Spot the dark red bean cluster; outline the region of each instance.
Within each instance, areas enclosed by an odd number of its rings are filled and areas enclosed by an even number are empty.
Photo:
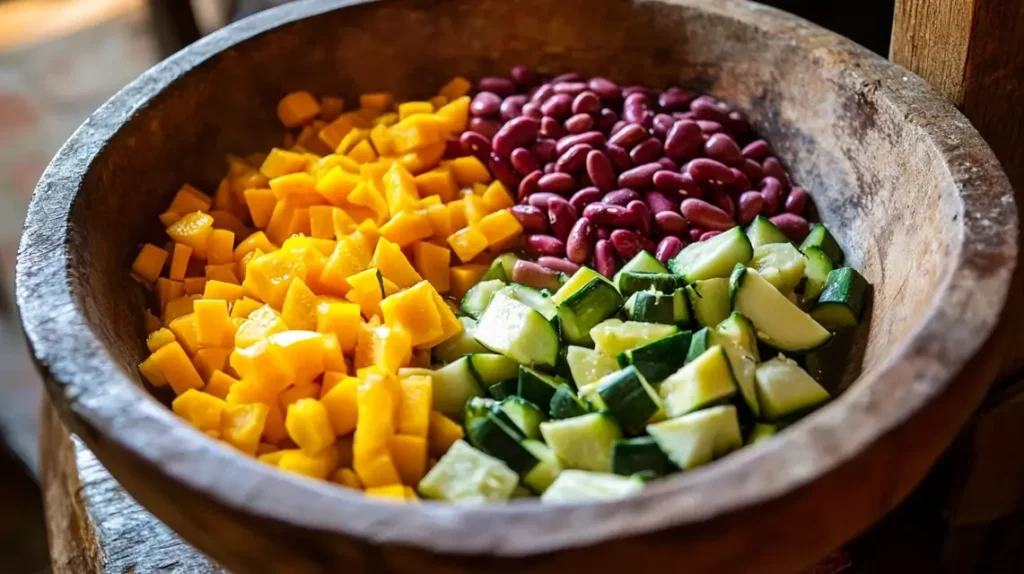
[[[676,87],[660,90],[639,86],[624,87],[600,76],[586,79],[573,72],[547,79],[524,66],[515,66],[508,78],[490,77],[480,80],[471,105],[469,127],[459,138],[463,153],[478,156],[507,188],[516,192],[520,204],[510,209],[526,230],[521,249],[537,263],[524,262],[515,271],[531,284],[550,282],[553,272],[571,273],[586,263],[607,276],[643,249],[665,262],[691,242],[701,241],[764,214],[790,238],[801,240],[810,228],[804,214],[810,199],[803,188],[792,186],[789,175],[768,144],[752,131],[745,114],[712,97]]]

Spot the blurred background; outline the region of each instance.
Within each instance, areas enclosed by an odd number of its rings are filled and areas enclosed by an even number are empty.
[[[106,99],[159,60],[233,20],[287,0],[0,0],[0,501],[0,573],[49,572],[41,494],[38,487],[38,421],[42,389],[24,347],[13,302],[15,258],[25,210],[39,176],[65,139]],[[850,38],[885,56],[888,52],[894,0],[862,0],[858,2],[830,2],[819,0],[767,0],[770,4],[800,15]]]

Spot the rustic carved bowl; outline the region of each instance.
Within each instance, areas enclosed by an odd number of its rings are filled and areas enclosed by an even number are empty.
[[[977,403],[995,374],[986,343],[999,319],[1016,259],[1017,222],[1012,190],[989,149],[963,117],[920,79],[841,37],[779,11],[734,0],[627,1],[623,0],[402,0],[370,2],[312,1],[272,9],[219,31],[161,63],[109,100],[68,141],[43,176],[31,206],[18,260],[18,299],[29,344],[61,416],[135,498],[199,548],[236,571],[454,571],[462,569],[566,571],[569,567],[701,572],[787,572],[805,566],[865,528],[894,506],[925,473]],[[274,114],[277,99],[294,88],[350,96],[383,88],[407,97],[428,95],[455,73],[475,77],[507,71],[516,62],[551,71],[576,70],[629,82],[694,86],[731,101],[745,110],[814,197],[818,211],[847,250],[849,261],[875,285],[869,332],[862,342],[863,372],[838,399],[771,440],[698,470],[653,484],[640,495],[620,502],[554,507],[528,501],[501,507],[469,509],[433,503],[409,506],[373,501],[336,486],[287,475],[231,451],[181,423],[147,391],[135,368],[143,356],[143,289],[127,277],[138,244],[158,235],[157,215],[185,180],[210,190],[222,175],[224,154],[263,151],[281,140]]]

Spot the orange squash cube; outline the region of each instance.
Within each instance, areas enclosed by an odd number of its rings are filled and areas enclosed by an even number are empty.
[[[502,245],[516,238],[522,233],[523,229],[521,225],[512,213],[505,209],[501,209],[486,216],[478,223],[476,227],[486,238],[489,246],[495,246]]]
[[[208,280],[217,280],[233,284],[237,284],[240,282],[235,274],[235,264],[230,263],[229,264],[211,265],[205,266],[204,271]]]
[[[233,262],[234,234],[230,231],[223,229],[214,229],[210,234],[207,244],[207,260],[210,265],[218,265]]]
[[[414,180],[418,190],[418,194],[422,197],[437,196],[446,203],[453,200],[457,197],[458,189],[458,185],[452,172],[450,166],[441,166],[415,176]]]
[[[149,282],[156,282],[169,256],[167,251],[151,244],[147,243],[141,249],[138,255],[132,265],[132,271],[144,279]]]
[[[307,207],[311,205],[321,204],[325,202],[324,197],[318,192],[316,180],[309,173],[299,172],[281,176],[270,180],[269,185],[278,201],[286,201],[293,207]]]
[[[466,220],[469,226],[472,227],[479,223],[489,212],[481,197],[477,195],[466,195],[463,200],[465,205]]]
[[[347,376],[347,368],[345,372],[341,372],[325,371],[325,372],[322,378],[322,382],[319,396],[320,400]]]
[[[316,327],[316,307],[319,301],[317,296],[306,284],[302,279],[296,278],[291,283],[286,293],[282,307],[281,316],[289,328],[293,329],[313,331]]]
[[[229,348],[234,346],[235,329],[228,312],[226,301],[221,299],[202,299],[194,302],[194,310],[197,339],[200,347]]]
[[[277,117],[285,127],[292,128],[308,123],[318,116],[321,110],[319,102],[307,91],[303,90],[289,93],[280,100],[277,107]]]
[[[428,437],[429,422],[432,405],[432,380],[430,376],[417,376],[402,377],[400,383],[402,396],[396,417],[396,432],[400,434],[421,437]]]
[[[321,285],[329,288],[332,293],[343,294],[350,288],[346,280],[350,276],[365,270],[369,267],[371,262],[372,252],[365,242],[359,237],[351,235],[339,237],[334,251],[325,264],[320,280]]]
[[[320,99],[320,111],[319,115],[320,119],[326,122],[330,122],[337,118],[344,109],[344,100],[341,98],[333,96],[322,96]]]
[[[435,307],[440,318],[441,334],[434,339],[424,342],[417,347],[420,349],[428,349],[441,343],[461,332],[463,328],[462,324],[456,317],[451,307],[437,292],[431,289],[431,293]]]
[[[352,432],[357,426],[359,408],[357,399],[360,380],[354,377],[343,376],[319,399],[326,410],[333,429],[337,436],[343,436]],[[327,383],[325,374],[325,388]]]
[[[191,312],[175,319],[168,324],[168,329],[172,331],[175,335],[176,340],[182,347],[188,356],[194,356],[199,349],[198,338],[195,326],[195,315]]]
[[[154,352],[161,347],[176,340],[173,332],[166,328],[160,328],[148,335],[146,341],[147,347],[151,353]]]
[[[228,358],[231,350],[226,348],[205,348],[197,351],[193,359],[193,363],[201,378],[205,381],[209,381],[215,371],[222,370],[226,367]]]
[[[450,282],[451,288],[450,292],[454,297],[461,298],[472,286],[476,284],[487,270],[487,266],[478,264],[464,264],[466,265],[455,266],[450,268]]]
[[[186,295],[170,300],[164,307],[162,314],[162,319],[165,325],[168,325],[177,318],[193,312],[193,302],[198,299],[199,295]]]
[[[370,131],[369,135],[369,139],[378,155],[388,155],[393,153],[393,139],[387,125],[378,122]]]
[[[450,284],[449,271],[451,250],[429,243],[421,241],[413,244],[413,264],[418,273],[431,284],[438,293],[448,293]]]
[[[486,236],[476,226],[472,226],[460,230],[447,237],[447,241],[461,261],[466,262],[472,261],[475,257],[487,249],[489,244]]]
[[[430,170],[437,166],[444,154],[446,146],[442,140],[441,142],[425,146],[415,151],[404,154],[398,157],[397,163],[403,167],[413,175],[421,174]]]
[[[363,488],[362,484],[354,470],[350,468],[340,468],[331,475],[330,480],[331,482],[350,488],[360,490]]]
[[[402,248],[409,246],[416,242],[429,237],[433,234],[433,228],[428,217],[425,213],[417,211],[404,211],[396,214],[379,229],[382,236]]]
[[[381,272],[377,269],[372,267],[349,276],[346,280],[351,289],[346,295],[346,299],[358,305],[366,318],[381,314],[380,303],[385,296]]]
[[[204,431],[221,429],[222,414],[227,406],[225,402],[219,398],[194,389],[188,389],[172,401],[172,411],[198,429]]]
[[[474,156],[463,156],[449,161],[447,165],[449,166],[459,186],[464,187],[471,186],[475,183],[487,183],[491,181],[491,175],[487,168],[479,159]]]
[[[360,312],[362,308],[357,304],[320,300],[317,305],[316,312],[316,322],[315,331],[322,333],[334,333],[337,337],[342,351],[348,353],[355,349],[359,326],[361,322]]]
[[[304,171],[308,162],[308,158],[303,154],[285,150],[278,148],[273,148],[267,155],[259,169],[260,174],[269,180],[285,175]]]
[[[171,262],[168,275],[171,280],[182,281],[185,279],[185,275],[189,260],[192,253],[192,248],[183,244],[175,243],[171,257]]]
[[[324,358],[325,336],[312,331],[290,330],[271,335],[267,339],[268,343],[278,349],[284,362],[289,366],[293,374],[292,381],[298,384],[311,382],[325,371],[324,364]]]
[[[156,279],[156,291],[160,308],[165,309],[170,302],[185,296],[185,289],[183,281],[174,281],[161,277]]]
[[[515,204],[512,195],[500,181],[496,180],[489,185],[484,193],[481,197],[488,212],[495,212],[499,210],[512,207]]]
[[[450,202],[447,205],[449,216],[450,230],[453,232],[465,228],[468,224],[466,216],[466,208],[465,201],[461,199]],[[443,237],[446,239],[447,235]]]
[[[445,97],[450,101],[453,101],[467,95],[472,87],[471,82],[465,78],[460,76],[455,76],[439,90],[439,94]]]
[[[186,277],[183,282],[184,283],[185,295],[190,296],[201,296],[205,289],[205,285],[207,281],[207,277],[201,276],[199,277]]]
[[[315,454],[334,444],[335,434],[328,418],[326,409],[317,400],[309,398],[303,398],[288,406],[285,421],[286,429],[290,438],[307,454]]]
[[[347,154],[349,157],[361,164],[371,162],[377,158],[377,154],[373,147],[368,139],[363,139],[349,150]]]
[[[189,389],[201,389],[204,384],[196,369],[180,344],[176,342],[162,346],[152,356],[156,365],[163,374],[177,395],[181,395]]]
[[[269,395],[274,396],[282,390],[296,382],[295,367],[286,360],[280,348],[265,341],[261,341],[244,348],[235,348],[229,358],[229,363],[232,369],[246,382],[250,382]],[[277,407],[276,402],[268,401],[268,406]],[[232,390],[240,386],[235,384]]]
[[[377,366],[388,373],[396,373],[398,369],[407,365],[411,361],[412,347],[410,337],[405,331],[384,326],[376,326],[365,324],[361,326],[355,352],[354,363],[356,369],[373,366]]]
[[[420,101],[412,101],[399,104],[398,107],[399,119],[402,120],[416,114],[430,114],[434,112],[434,107],[430,102]]]
[[[378,112],[390,109],[392,105],[394,98],[392,94],[388,92],[373,92],[360,95],[359,99],[361,108],[375,110]]]
[[[381,274],[392,281],[401,288],[407,288],[422,280],[422,278],[404,255],[399,247],[385,238],[381,238],[376,245],[370,264],[380,270]]]
[[[317,383],[306,383],[292,386],[282,391],[278,395],[278,404],[282,409],[286,409],[292,404],[303,398],[318,399],[320,393],[321,385]]]
[[[258,403],[227,405],[223,412],[222,418],[221,433],[223,440],[240,451],[251,456],[255,455],[260,444],[260,438],[264,432],[269,412],[269,406]]]
[[[221,281],[213,280],[205,282],[203,294],[203,299],[222,299],[228,301],[233,301],[237,299],[241,299],[244,295],[244,290],[242,286]]]
[[[385,487],[391,485],[396,485],[401,489],[401,478],[390,454],[386,450],[375,455],[365,458],[356,457],[354,461],[354,469],[361,482],[368,490],[377,487]]]
[[[438,109],[435,115],[439,118],[447,132],[453,134],[457,134],[463,132],[466,128],[468,121],[470,101],[469,97],[464,95],[457,97],[452,97],[443,93],[450,101]]]
[[[234,251],[233,255],[234,261],[240,261],[244,256],[257,250],[261,251],[265,254],[277,250],[278,246],[272,243],[263,231],[257,231],[241,241]]]
[[[384,196],[387,202],[389,213],[393,216],[402,211],[416,208],[419,196],[414,176],[400,164],[394,163],[383,176],[382,181],[384,188]]]
[[[186,215],[167,228],[167,233],[174,242],[184,244],[193,249],[193,254],[199,259],[205,259],[207,242],[212,231],[213,219],[208,213],[194,212]]]
[[[427,448],[427,439],[423,436],[413,436],[401,434],[395,434],[388,442],[388,450],[403,483],[407,485],[416,485],[425,474],[426,470]]]
[[[370,131],[369,129],[353,128],[344,136],[339,144],[333,152],[340,155],[345,155],[357,145],[368,138]],[[359,161],[355,157],[351,158],[358,163],[364,163]]]
[[[388,297],[381,304],[382,316],[386,325],[394,329],[404,330],[409,336],[411,345],[416,346],[434,340],[440,337],[442,333],[440,318],[432,297],[434,291],[428,282],[422,281],[412,287]]]
[[[274,334],[288,330],[288,326],[281,314],[268,305],[263,305],[250,313],[246,320],[237,330],[235,334],[235,346],[239,348],[245,348]]]
[[[347,204],[349,196],[352,192],[364,179],[357,174],[347,171],[340,166],[333,167],[323,175],[315,185],[315,190],[330,203],[335,206],[343,206]]]
[[[277,466],[283,470],[322,480],[327,478],[337,468],[337,456],[333,449],[326,448],[317,453],[312,454],[300,449],[286,451],[278,461]]]
[[[334,211],[342,211],[335,207],[323,205],[317,205],[309,207],[310,225],[311,237],[334,240],[335,239],[334,226]]]
[[[431,457],[435,458],[439,458],[444,455],[453,444],[464,437],[464,431],[462,426],[436,411],[432,411],[430,415],[428,433],[428,451]]]
[[[166,211],[182,214],[198,211],[207,212],[210,210],[212,203],[210,196],[200,191],[193,186],[186,183],[181,187],[172,200]]]
[[[264,305],[260,302],[244,296],[234,301],[231,305],[230,315],[232,319],[239,318],[246,319],[255,311]]]
[[[150,384],[155,387],[161,387],[167,385],[168,380],[151,354],[149,357],[139,364],[139,371]]]
[[[220,370],[215,370],[210,376],[203,391],[222,399],[226,399],[230,391],[231,387],[240,381]]]
[[[452,223],[449,207],[445,205],[429,205],[425,207],[425,212],[430,222],[432,229],[431,239],[439,239],[443,242],[453,232]]]
[[[296,257],[296,254],[278,250],[252,259],[247,266],[247,282],[251,284],[259,298],[276,309],[280,309],[283,304],[288,288],[293,280],[297,278],[305,280],[310,259]]]
[[[388,203],[375,183],[371,180],[363,180],[349,195],[348,200],[357,207],[361,207],[369,211],[376,223],[382,223],[387,220],[389,213],[390,213]],[[355,210],[349,209],[349,214],[356,218]]]
[[[348,373],[348,365],[344,356],[338,337],[333,333],[321,334],[324,357],[324,372],[329,371],[343,373]]]
[[[223,210],[214,210],[209,212],[213,220],[213,226],[214,230],[224,230],[229,231],[234,234],[234,238],[243,237],[247,236],[251,230],[247,227],[239,216],[234,213]]]
[[[404,154],[437,143],[442,143],[450,132],[447,124],[442,122],[438,117],[432,114],[415,114],[399,121],[390,128],[394,143],[394,151],[398,154]]]

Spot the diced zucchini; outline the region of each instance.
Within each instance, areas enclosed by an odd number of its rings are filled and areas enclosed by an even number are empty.
[[[417,487],[419,494],[427,498],[437,499],[459,504],[474,504],[504,502],[511,496],[519,481],[518,475],[503,462],[474,448],[462,440],[457,440],[419,483]]]
[[[468,400],[474,397],[482,397],[484,393],[473,374],[468,357],[463,357],[437,370],[432,372],[432,393],[433,409],[452,419],[459,421],[463,421],[463,410]]]
[[[480,282],[487,282],[493,280],[497,280],[507,284],[510,280],[511,276],[506,270],[500,259],[495,259],[491,264],[487,271],[481,277]]]
[[[710,335],[710,330],[707,326],[694,333],[691,339],[690,346],[686,356],[685,363],[687,364],[693,361],[705,352],[712,345],[709,343]]]
[[[641,291],[633,293],[625,303],[624,308],[627,317],[630,321],[669,324],[687,326],[690,322],[690,313],[684,288],[678,288],[669,295],[651,291]]]
[[[597,388],[588,396],[588,400],[598,411],[607,411],[618,423],[620,428],[627,434],[636,434],[642,430],[646,424],[661,408],[661,403],[656,392],[649,385],[634,366],[630,366],[605,377],[597,384]]]
[[[783,293],[789,293],[798,285],[804,275],[805,259],[803,255],[793,244],[788,242],[762,245],[754,249],[754,255],[749,265],[752,268],[756,269],[761,276]]]
[[[646,251],[641,251],[624,265],[613,277],[612,281],[614,285],[619,285],[620,274],[632,272],[665,273],[669,272],[667,268],[651,254]]]
[[[828,230],[824,224],[816,223],[811,227],[810,231],[800,246],[800,250],[806,254],[807,249],[812,247],[821,249],[828,258],[836,265],[841,265],[844,260],[844,254],[839,244]]]
[[[537,440],[526,439],[521,442],[522,447],[532,454],[538,461],[537,465],[523,477],[522,481],[535,492],[543,494],[562,472],[562,468],[554,452],[545,444]]]
[[[497,408],[501,409],[516,425],[528,439],[540,439],[539,424],[547,419],[546,414],[534,404],[518,396],[514,395],[506,398],[497,404]]]
[[[750,433],[745,443],[747,445],[753,444],[768,439],[775,435],[778,431],[777,425],[772,424],[756,423]]]
[[[445,363],[451,363],[469,354],[486,352],[487,350],[476,340],[475,335],[477,320],[467,316],[457,318],[462,324],[462,331],[432,349],[433,360]]]
[[[583,415],[589,412],[587,405],[577,397],[576,393],[572,390],[568,384],[560,384],[557,389],[551,400],[549,413],[552,419],[565,419]]]
[[[513,270],[516,262],[521,259],[513,253],[505,253],[496,257],[496,261],[500,261],[506,276],[510,281],[511,279]]]
[[[591,413],[585,415],[567,419],[548,421],[540,425],[541,432],[545,440],[555,453],[563,467],[575,469],[590,470],[597,472],[611,472],[611,451],[613,443],[622,436],[621,430],[610,416],[603,413]]]
[[[766,217],[759,215],[751,222],[746,231],[746,234],[753,248],[756,248],[762,245],[778,243],[789,243],[788,237],[780,230]]]
[[[567,349],[566,359],[573,379],[578,387],[584,386],[593,383],[610,373],[620,368],[615,358],[585,347],[570,345]]]
[[[558,333],[553,325],[539,313],[528,306],[512,299],[501,293],[496,293],[480,318],[476,331],[476,338],[484,347],[513,359],[521,364],[554,366],[557,358],[559,343]]]
[[[579,470],[564,470],[549,487],[540,498],[543,503],[557,504],[620,499],[640,492],[643,488],[644,484],[641,479],[634,477],[625,477],[599,472],[590,472]]]
[[[523,447],[520,441],[524,438],[517,428],[503,420],[493,411],[488,415],[474,420],[467,428],[467,433],[473,445],[488,454],[503,461],[521,477],[527,475],[537,465],[538,461],[530,452]]]
[[[720,405],[647,426],[647,430],[672,462],[681,469],[687,470],[700,466],[725,455],[742,446],[742,440],[736,407],[730,405]]]
[[[654,478],[663,476],[671,472],[671,464],[661,449],[650,435],[631,439],[621,439],[614,442],[612,453],[612,470],[614,474],[629,476],[634,475],[639,475],[645,478]]]
[[[482,397],[474,397],[467,401],[463,409],[463,426],[468,429],[472,427],[476,420],[489,416],[493,411],[498,402],[490,398]],[[472,436],[469,436],[470,443],[477,447]],[[501,411],[500,415],[506,418],[508,417]],[[510,424],[512,419],[507,419]]]
[[[828,275],[825,289],[821,294],[816,305],[811,313],[812,317],[828,329],[835,329],[856,326],[860,320],[864,305],[870,293],[870,285],[863,276],[849,266],[832,270]]]
[[[729,361],[733,377],[740,389],[744,400],[755,416],[759,416],[760,410],[755,388],[755,372],[757,364],[760,360],[756,335],[753,326],[747,318],[737,313],[733,313],[709,333],[711,344],[721,346]]]
[[[505,287],[505,283],[499,280],[481,281],[470,288],[463,298],[461,305],[463,312],[471,317],[478,319],[491,300],[494,294]]]
[[[702,327],[714,327],[728,316],[730,311],[729,288],[729,280],[725,278],[716,278],[699,281],[687,286],[685,291],[695,318]]]
[[[740,227],[736,227],[705,241],[692,243],[686,247],[668,263],[672,272],[682,277],[686,283],[719,277],[727,278],[736,264],[746,264],[751,258],[753,254],[751,243]]]
[[[804,274],[805,278],[801,300],[805,308],[814,303],[825,289],[828,276],[834,268],[833,262],[821,248],[811,246],[804,249],[805,263]]]
[[[510,496],[510,499],[526,498],[535,499],[537,495],[532,491],[520,484],[515,488]]]
[[[551,401],[559,385],[566,383],[558,377],[541,373],[529,367],[521,366],[518,373],[518,382],[517,395],[535,404],[543,410],[549,409]]]
[[[640,291],[655,291],[663,293],[673,293],[678,286],[678,278],[669,273],[655,273],[635,271],[623,272],[616,273],[616,286],[624,298]]]
[[[733,310],[745,316],[753,323],[758,339],[768,345],[783,351],[807,352],[824,344],[831,338],[832,334],[754,271],[738,265],[730,281],[730,294],[733,304]]]
[[[827,401],[830,397],[828,392],[794,361],[781,355],[758,365],[756,373],[757,393],[761,403],[761,412],[763,417],[770,421],[800,413]]]
[[[524,285],[516,284],[512,284],[506,286],[501,292],[511,298],[527,305],[540,313],[550,321],[554,321],[557,317],[557,307],[550,297],[540,291]]]
[[[478,353],[469,356],[470,366],[481,388],[486,389],[494,384],[511,379],[515,379],[518,374],[519,365],[513,360],[503,355],[488,353]]]
[[[680,416],[730,398],[737,392],[737,386],[725,351],[719,346],[713,346],[693,361],[687,364],[664,380],[659,387],[659,394],[662,399],[666,415],[671,418]]]
[[[623,366],[633,365],[643,376],[646,380],[652,383],[658,383],[676,371],[684,365],[691,342],[692,335],[691,331],[681,331],[668,337],[653,342],[638,348],[624,352],[617,357],[619,364]]]
[[[606,279],[595,271],[586,267],[582,267],[550,298],[557,305],[559,322],[563,336],[567,342],[574,344],[590,344],[590,329],[616,313],[623,304],[623,300],[617,289]]]
[[[677,326],[651,323],[642,323],[630,321],[624,322],[617,319],[609,319],[591,329],[591,334],[596,350],[610,357],[616,357],[621,353],[650,343],[677,333],[679,330]]]
[[[501,400],[511,396],[517,395],[518,391],[518,382],[517,377],[497,383],[493,384],[487,387],[487,392],[494,400]]]

